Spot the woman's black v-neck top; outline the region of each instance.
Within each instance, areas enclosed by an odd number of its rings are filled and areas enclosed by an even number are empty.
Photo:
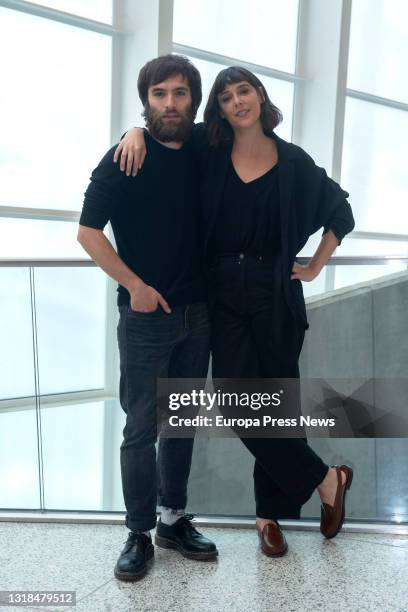
[[[226,181],[218,212],[213,235],[209,245],[210,252],[212,256],[228,253],[265,254],[273,255],[280,252],[280,227],[279,202],[278,169],[277,164],[263,175],[247,183],[243,182],[236,172],[231,159],[230,159]]]

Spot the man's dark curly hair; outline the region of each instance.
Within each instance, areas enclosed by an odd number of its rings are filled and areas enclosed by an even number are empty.
[[[192,113],[194,119],[202,99],[202,94],[201,77],[199,72],[187,57],[179,55],[168,54],[154,59],[145,64],[140,71],[137,84],[138,88],[139,96],[144,106],[146,106],[148,95],[148,88],[162,82],[172,76],[181,75],[185,77],[189,85],[192,99]]]

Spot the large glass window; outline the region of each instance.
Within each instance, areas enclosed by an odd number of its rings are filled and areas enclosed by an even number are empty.
[[[356,230],[366,231],[408,234],[408,216],[406,212],[406,204],[408,183],[405,150],[408,139],[408,112],[348,97],[346,107],[342,175],[342,181],[352,196],[351,200],[356,211]]]
[[[0,7],[0,63],[2,67],[0,86],[0,127],[1,137],[0,172],[0,259],[44,259],[87,258],[77,241],[76,211],[80,211],[91,172],[110,145],[111,103],[112,28],[89,23],[87,19],[110,24],[112,20],[112,0],[41,0],[39,10],[17,0],[14,9]],[[35,443],[35,409],[42,397],[93,390],[105,390],[106,382],[107,276],[95,267],[23,267],[1,267],[0,308],[4,325],[0,326],[0,397],[2,412],[12,414],[5,423],[20,423],[18,415],[26,411],[33,426],[31,444]],[[15,475],[11,468],[0,473],[0,479],[7,484]],[[85,18],[77,21],[54,12],[61,11]],[[21,501],[17,499],[6,503],[17,508]],[[27,507],[35,507],[37,503],[25,501]],[[15,477],[20,478],[19,467]]]
[[[14,259],[25,258],[74,258],[85,259],[87,255],[76,239],[78,228],[77,224],[73,222],[55,221],[36,219],[2,218],[0,222],[0,258],[10,258]]]
[[[359,0],[352,3],[352,16],[350,36],[350,58],[348,70],[348,88],[357,90],[387,98],[408,102],[408,80],[405,76],[408,48],[407,24],[408,20],[408,5],[406,0]]]
[[[174,0],[174,17],[173,42],[198,48],[222,55],[288,72],[295,72],[298,0],[254,0],[250,3],[245,0],[200,0],[193,2],[189,0]]]
[[[6,411],[0,411],[0,508],[26,509],[38,508],[40,504],[40,495],[38,465],[38,452],[35,403],[23,409]]]
[[[35,396],[36,390],[35,383],[37,378],[40,395],[45,395],[105,388],[106,303],[106,275],[97,267],[38,267],[31,272],[26,268],[0,268],[0,315],[2,323],[0,327],[0,400]]]
[[[35,379],[33,345],[32,314],[30,279],[29,268],[0,268],[0,381],[0,400],[21,397],[30,397],[35,395]]]
[[[1,186],[0,205],[25,207],[80,210],[91,170],[109,146],[111,69],[111,37],[51,20],[11,10],[0,8],[0,63],[2,67],[0,90],[0,132],[2,136],[2,151],[0,161],[0,182]],[[23,42],[25,53],[17,51]]]
[[[342,181],[352,196],[357,231],[380,232],[391,234],[408,234],[408,219],[406,213],[406,204],[408,185],[405,159],[405,148],[408,136],[408,112],[401,103],[408,104],[408,81],[404,77],[408,43],[405,26],[408,15],[407,4],[402,0],[360,0],[352,4],[347,86],[349,90],[345,110],[342,168]]]
[[[30,0],[30,2],[54,9],[81,16],[90,19],[106,23],[112,23],[112,0]]]
[[[99,268],[39,268],[35,270],[37,335],[38,353],[39,383],[41,395],[93,389],[103,389],[105,384],[106,276]]]
[[[99,402],[49,407],[42,407],[42,422],[44,465],[44,501],[46,509],[87,510],[101,510],[105,483],[103,471],[105,450],[104,441],[104,402]]]

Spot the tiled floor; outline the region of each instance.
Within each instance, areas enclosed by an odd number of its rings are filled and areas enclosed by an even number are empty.
[[[286,531],[290,551],[282,558],[268,559],[258,551],[255,531],[249,529],[203,528],[203,532],[217,542],[219,557],[217,562],[198,562],[183,558],[175,551],[156,548],[154,565],[146,577],[138,583],[122,583],[113,578],[113,566],[127,536],[126,527],[107,525],[0,522],[0,590],[76,590],[77,607],[22,608],[26,610],[74,610],[78,612],[166,612],[276,611],[373,612],[408,612],[408,537],[350,533],[340,533],[334,540],[325,540],[319,532]],[[0,607],[0,611],[16,612],[17,607]]]

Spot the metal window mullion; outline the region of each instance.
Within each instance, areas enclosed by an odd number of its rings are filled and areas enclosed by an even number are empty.
[[[45,510],[44,497],[44,481],[43,462],[42,439],[41,417],[40,394],[39,369],[37,333],[36,310],[35,287],[35,281],[34,268],[29,267],[30,289],[31,316],[32,324],[32,339],[33,351],[34,373],[35,410],[36,416],[37,444],[38,476],[40,500],[40,509]]]
[[[343,0],[333,0],[329,3],[325,0],[301,0],[300,5],[298,32],[296,74],[303,78],[302,86],[297,85],[294,112],[293,141],[312,154],[317,164],[326,168],[330,177],[333,172],[333,164],[335,141],[336,115],[341,97],[339,89],[341,59],[340,55],[341,45]]]
[[[287,81],[292,83],[305,81],[305,79],[294,74],[278,70],[265,66],[243,61],[243,60],[210,52],[197,48],[179,44],[173,42],[173,51],[181,54],[190,56],[194,58],[199,59],[213,63],[229,66],[238,64],[243,67],[251,71],[268,77]]]
[[[0,258],[0,268],[5,267],[30,267],[28,266],[37,267],[96,267],[95,263],[92,259],[87,260],[75,259],[63,259],[65,258],[57,259],[4,259]]]
[[[373,232],[355,230],[346,237],[349,239],[363,239],[372,240],[397,242],[398,241],[404,242],[408,242],[408,234],[394,234],[378,232]]]
[[[9,206],[4,206],[0,205],[0,218],[13,218],[28,219],[41,220],[64,221],[78,222],[80,216],[80,212],[76,211],[52,209],[45,209],[29,207]]]
[[[330,266],[325,267],[325,277],[324,282],[325,292],[333,291],[335,288],[335,273],[336,269],[334,265]]]
[[[347,88],[346,91],[346,95],[351,98],[357,99],[371,103],[392,108],[398,110],[408,111],[408,104],[394,100],[378,96],[364,92]]]
[[[335,119],[333,146],[332,177],[339,182],[341,181],[341,176],[343,149],[346,104],[347,76],[349,56],[349,47],[351,23],[352,0],[343,0],[342,7],[340,34],[339,59],[337,77],[337,93]]]
[[[117,397],[106,393],[104,389],[99,389],[90,391],[81,391],[47,395],[41,397],[41,404],[42,408],[57,408],[63,406],[68,406],[85,403],[93,403],[103,401],[111,401]],[[0,413],[21,411],[29,409],[35,404],[35,396],[31,397],[0,399]]]
[[[105,306],[106,310],[105,321],[105,349],[104,372],[104,387],[105,393],[112,394],[116,391],[116,380],[115,375],[117,367],[116,334],[115,304],[116,298],[116,290],[117,283],[107,276],[105,287]],[[120,127],[122,123],[122,93],[124,76],[123,69],[123,57],[124,51],[123,44],[124,40],[122,35],[116,34],[113,36],[112,53],[112,81],[111,104],[111,143],[116,142],[120,136]],[[113,23],[116,30],[119,26],[120,16],[119,0],[113,0]],[[107,238],[113,243],[114,239],[110,222],[106,229]],[[103,425],[106,426],[106,418]]]
[[[173,42],[173,29],[174,7],[174,0],[159,0],[159,12],[158,35],[158,55],[163,55],[171,53]]]
[[[101,504],[104,511],[109,510],[113,498],[115,482],[114,479],[115,472],[114,467],[116,464],[116,446],[114,449],[113,441],[114,437],[112,433],[115,429],[115,424],[114,411],[111,402],[104,401],[103,410],[103,426],[102,459],[102,485]]]
[[[122,59],[123,49],[123,36],[118,33],[119,19],[119,0],[113,0],[113,23],[115,31],[112,38],[111,57],[111,106],[110,129],[110,142],[112,144],[118,140],[120,134],[122,99],[122,90],[123,74],[122,67],[123,63]]]
[[[84,17],[40,5],[36,5],[22,0],[0,0],[0,6],[9,9],[58,22],[68,25],[81,28],[89,31],[93,31],[105,35],[112,36],[114,29],[112,25],[107,24]]]
[[[299,75],[299,71],[301,48],[301,38],[305,9],[305,0],[298,0],[298,13],[297,17],[296,40],[295,63],[295,75]],[[291,137],[291,142],[293,142],[295,137],[295,127],[294,129],[296,112],[299,102],[303,80],[294,82],[292,102],[292,114]]]

